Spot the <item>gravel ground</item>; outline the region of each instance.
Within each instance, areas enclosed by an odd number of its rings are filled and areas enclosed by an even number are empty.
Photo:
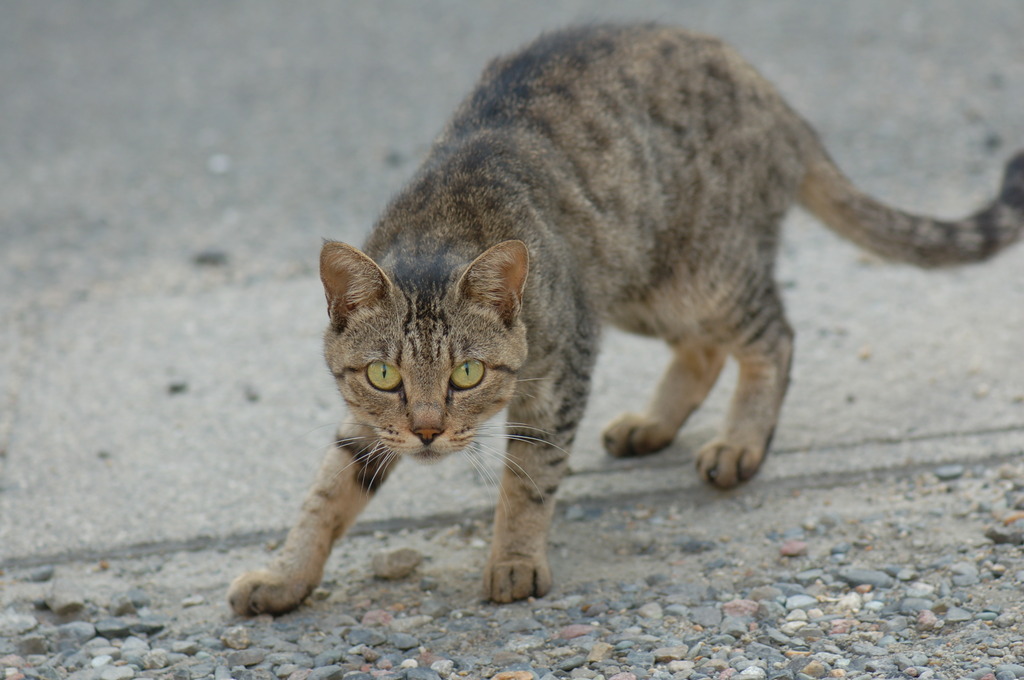
[[[699,507],[677,497],[615,503],[597,501],[563,508],[555,525],[551,554],[558,584],[548,597],[500,607],[479,600],[479,571],[486,557],[490,528],[482,517],[455,525],[355,536],[340,544],[328,566],[326,582],[299,611],[280,618],[233,619],[223,599],[227,582],[240,570],[264,562],[269,546],[18,569],[4,573],[0,622],[0,665],[7,680],[129,680],[133,678],[268,680],[363,680],[368,678],[529,680],[558,678],[637,679],[977,678],[982,680],[1024,678],[1024,622],[1019,594],[1024,582],[1024,463],[987,467],[946,466],[918,474],[830,488],[772,488],[754,484]],[[401,550],[395,561],[411,564],[409,549],[423,559],[403,578],[382,579],[389,554]]]

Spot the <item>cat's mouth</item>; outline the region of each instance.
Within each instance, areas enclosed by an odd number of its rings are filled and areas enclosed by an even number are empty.
[[[443,452],[436,449],[431,446],[425,446],[413,452],[412,455],[417,461],[425,463],[433,463],[438,462],[449,455],[452,452],[448,451]]]
[[[437,462],[467,447],[471,442],[471,438],[460,438],[457,440],[452,440],[445,438],[440,438],[430,443],[422,445],[411,450],[406,451],[405,455],[409,455],[419,462],[431,464]]]

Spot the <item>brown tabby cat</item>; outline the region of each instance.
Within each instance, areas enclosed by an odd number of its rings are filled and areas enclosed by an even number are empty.
[[[545,549],[556,494],[585,404],[602,321],[667,341],[675,354],[645,415],[623,414],[604,430],[604,444],[613,456],[642,456],[666,447],[710,390],[729,354],[739,362],[738,384],[722,432],[696,455],[700,475],[723,488],[754,476],[768,448],[786,389],[793,341],[773,274],[781,219],[797,200],[839,233],[878,255],[928,268],[983,260],[1020,238],[1024,221],[1024,153],[1009,162],[999,198],[969,219],[949,222],[907,215],[861,194],[831,161],[814,131],[753,68],[719,40],[674,28],[643,25],[585,27],[544,35],[521,51],[493,61],[445,129],[415,177],[385,210],[363,250],[328,241],[320,256],[330,322],[325,335],[325,357],[356,424],[344,427],[326,458],[285,546],[268,569],[242,574],[230,587],[229,600],[238,614],[285,612],[298,606],[319,582],[332,544],[349,528],[400,456],[433,461],[470,446],[483,422],[507,406],[509,446],[484,582],[485,595],[498,603],[547,593],[552,582]]]

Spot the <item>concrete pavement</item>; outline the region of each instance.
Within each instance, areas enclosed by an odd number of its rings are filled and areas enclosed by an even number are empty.
[[[433,136],[489,57],[550,28],[581,20],[636,17],[681,24],[726,37],[771,79],[819,129],[839,163],[865,189],[902,207],[949,216],[964,214],[994,193],[1003,160],[1024,143],[1023,7],[1014,2],[704,3],[588,2],[557,3],[268,3],[11,3],[0,32],[0,567],[248,542],[279,534],[289,524],[342,408],[320,356],[319,337],[326,317],[314,265],[322,236],[359,242],[387,197],[409,176]],[[929,273],[874,262],[797,212],[788,223],[779,271],[798,341],[793,381],[770,463],[750,486],[766,489],[831,484],[935,464],[997,460],[1024,452],[1024,247],[981,267]],[[641,462],[609,461],[598,446],[599,426],[619,411],[643,404],[666,354],[654,343],[610,332],[563,498],[632,496],[678,488],[681,497],[712,503],[723,495],[700,487],[692,468],[692,452],[720,420],[732,385],[730,372],[672,450]],[[365,515],[366,520],[399,524],[490,507],[494,492],[464,459],[430,467],[402,466]]]

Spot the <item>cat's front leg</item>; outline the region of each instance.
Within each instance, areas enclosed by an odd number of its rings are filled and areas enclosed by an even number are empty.
[[[281,614],[296,608],[321,582],[324,566],[334,543],[352,524],[387,476],[395,455],[385,449],[366,431],[351,431],[339,434],[336,444],[326,453],[314,482],[303,503],[299,518],[288,534],[284,547],[267,568],[244,573],[235,579],[229,588],[228,598],[232,608],[238,615]]]
[[[586,350],[585,337],[575,343],[576,354],[548,370],[523,371],[527,375],[541,375],[546,377],[525,379],[519,384],[524,386],[509,405],[508,448],[495,516],[491,553],[484,574],[484,596],[496,602],[503,603],[546,594],[551,588],[552,578],[547,556],[548,537],[555,506],[555,494],[568,468],[569,453],[588,395],[593,352]]]
[[[509,446],[496,509],[491,553],[484,574],[484,595],[494,602],[506,603],[532,596],[543,596],[551,589],[552,579],[547,557],[548,534],[555,506],[555,494],[567,467],[567,452],[545,442],[534,431],[524,430],[518,435],[513,427],[510,431],[511,436],[522,436],[528,441],[512,441]]]

